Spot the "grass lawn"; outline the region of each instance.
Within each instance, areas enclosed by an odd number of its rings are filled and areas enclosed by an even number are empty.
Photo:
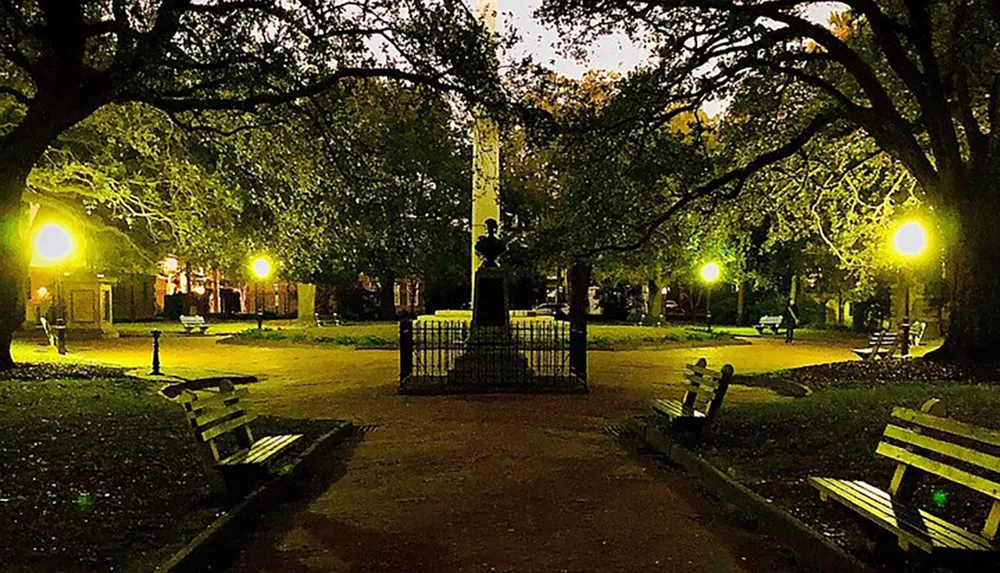
[[[689,325],[648,326],[605,324],[588,324],[588,347],[592,349],[626,349],[647,346],[663,346],[686,342],[705,342],[730,340],[731,336],[722,329],[714,329],[711,333],[702,325]]]
[[[803,398],[778,402],[724,405],[709,437],[697,449],[715,465],[766,498],[773,501],[866,560],[875,559],[867,550],[867,536],[837,505],[820,503],[817,492],[805,481],[810,476],[862,479],[883,489],[888,486],[895,463],[873,455],[894,405],[918,409],[929,398],[939,398],[945,403],[951,417],[985,427],[1000,428],[1000,386],[948,380],[925,380],[909,383],[898,380],[872,387],[828,387]],[[925,479],[915,499],[920,506],[975,531],[982,527],[990,506],[989,498],[942,480]],[[910,559],[901,571],[922,571],[923,563]],[[935,492],[945,492],[945,504],[935,499]]]
[[[204,502],[214,485],[215,476],[203,464],[179,407],[156,395],[150,383],[124,377],[108,368],[95,379],[68,377],[45,379],[28,367],[12,374],[19,378],[0,380],[0,501],[0,559],[6,571],[107,570],[148,570],[163,556],[164,545],[194,536],[212,517],[215,510]],[[98,374],[91,365],[81,376]]]
[[[160,321],[125,323],[115,323],[113,328],[123,336],[149,336],[152,329],[157,329],[167,334],[187,334],[178,320],[158,320]],[[206,335],[231,335],[252,328],[256,328],[256,320],[230,320],[210,318],[205,320],[209,327]],[[295,320],[276,319],[274,320],[265,320],[264,324],[265,328],[287,328],[296,326]]]
[[[337,326],[305,327],[292,320],[265,320],[263,331],[257,331],[255,321],[241,320],[231,321],[209,320],[208,335],[236,335],[229,341],[233,343],[270,346],[293,344],[339,345],[363,348],[398,348],[399,330],[398,322],[390,321],[355,323]],[[752,327],[717,326],[710,334],[702,324],[672,324],[660,326],[590,323],[588,327],[588,347],[593,350],[625,350],[650,347],[689,346],[711,345],[732,343],[735,337],[760,337]],[[799,329],[796,333],[796,340],[829,343],[860,344],[862,339],[853,333],[831,330]],[[185,334],[183,329],[177,321],[115,324],[115,328],[124,336],[147,336],[154,327],[170,335]]]
[[[149,571],[200,533],[224,508],[221,481],[205,458],[206,452],[196,443],[180,406],[158,395],[152,383],[123,376],[121,370],[89,364],[43,363],[26,365],[0,375],[0,562],[2,571],[16,573],[59,571]],[[329,427],[329,422],[260,417],[253,424],[258,436],[293,431],[307,434],[299,451]]]
[[[869,335],[834,329],[797,328],[794,334],[795,341],[834,343],[842,342],[863,346]],[[749,337],[757,338],[766,337],[784,339],[786,333],[782,330],[778,335],[772,334],[770,330],[765,330],[764,334],[758,333],[754,327],[739,327],[722,325],[718,329],[732,336]]]
[[[236,343],[255,344],[293,344],[297,343],[346,345],[364,348],[399,348],[399,322],[371,322],[355,324],[304,327],[292,324],[288,326],[268,325],[262,330],[257,330],[255,325],[239,332],[231,341]]]
[[[371,322],[336,326],[310,327],[271,325],[265,324],[264,331],[257,331],[255,327],[245,329],[236,336],[234,342],[252,344],[288,344],[301,343],[346,345],[364,348],[397,348],[399,339],[399,327],[397,322]],[[630,349],[643,347],[658,346],[724,343],[733,339],[725,330],[717,330],[710,333],[700,326],[691,325],[649,326],[602,324],[589,324],[588,329],[588,346],[595,350]]]

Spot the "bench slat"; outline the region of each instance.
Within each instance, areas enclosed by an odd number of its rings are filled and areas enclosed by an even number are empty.
[[[716,393],[716,389],[707,388],[700,386],[696,386],[692,385],[692,386],[687,387],[686,392],[693,393],[697,396],[696,400],[707,401],[711,401],[714,397]]]
[[[191,420],[196,428],[200,428],[226,417],[236,414],[241,414],[245,411],[241,403],[237,402],[233,404],[215,408],[208,409],[207,412],[196,416],[191,416]]]
[[[991,541],[975,533],[968,531],[937,516],[923,511],[919,517],[930,527],[954,540],[955,543],[971,548],[985,546],[992,547]],[[892,498],[889,493],[863,481],[853,481],[852,483],[860,489],[867,491],[872,497],[881,498],[884,504],[892,505]],[[897,503],[891,507],[907,514],[912,514],[920,509]]]
[[[976,550],[988,549],[981,541],[977,542],[972,533],[917,508],[894,502],[890,494],[864,482],[854,482],[846,480],[832,480],[828,485],[852,501],[864,504],[872,511],[881,515],[884,522],[895,526],[897,531],[929,552],[935,547],[953,549]]]
[[[706,366],[702,366],[697,364],[686,364],[686,369],[692,373],[703,376],[708,377],[715,379],[721,377],[721,375],[718,371],[711,369]]]
[[[949,418],[932,415],[906,408],[897,407],[893,409],[892,417],[928,428],[987,444],[1000,447],[1000,431],[984,428]]]
[[[714,376],[702,376],[689,372],[684,375],[685,379],[693,384],[695,384],[713,389],[717,388],[719,384],[719,379]]]
[[[288,435],[270,436],[273,440],[265,447],[257,448],[257,452],[247,457],[246,463],[262,463],[289,447],[297,440],[303,436],[300,434],[290,434]]]
[[[893,425],[888,425],[885,430],[884,436],[956,459],[960,461],[975,465],[994,472],[1000,473],[1000,458],[977,450],[935,438]]]
[[[228,466],[237,465],[252,465],[264,463],[268,459],[279,453],[288,447],[298,439],[302,437],[301,433],[296,435],[287,435],[269,436],[255,442],[251,448],[242,450],[218,462],[218,465]]]
[[[895,534],[904,537],[913,544],[930,553],[936,548],[987,551],[995,550],[993,545],[987,540],[922,510],[894,503],[888,494],[865,482],[824,478],[809,477],[809,482],[818,489]]]
[[[246,398],[249,394],[248,390],[244,388],[229,392],[221,392],[209,398],[192,400],[189,403],[191,412],[196,412],[208,408],[212,408],[221,406],[233,400]]]
[[[702,418],[706,417],[704,413],[697,410],[686,411],[683,406],[679,401],[666,399],[658,399],[653,402],[653,409],[659,413],[663,414],[671,418],[683,417]]]
[[[950,480],[980,492],[996,499],[1000,499],[1000,484],[951,466],[914,453],[886,442],[881,442],[876,450],[876,454],[884,456]]]
[[[247,424],[257,417],[253,414],[244,414],[244,415],[222,423],[205,430],[201,432],[201,437],[203,441],[208,441],[220,435]]]

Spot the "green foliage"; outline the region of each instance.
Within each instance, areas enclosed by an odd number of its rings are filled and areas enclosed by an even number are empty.
[[[87,260],[98,269],[117,271],[151,271],[153,262],[169,252],[195,262],[232,263],[226,256],[238,239],[237,217],[246,191],[235,187],[219,165],[219,157],[211,143],[178,127],[164,113],[141,104],[114,104],[103,107],[79,124],[62,133],[29,176],[24,201],[41,205],[42,210],[73,221],[87,241]]]

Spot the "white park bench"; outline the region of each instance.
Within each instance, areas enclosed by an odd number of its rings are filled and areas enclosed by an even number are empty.
[[[180,315],[180,321],[181,323],[187,333],[191,333],[195,328],[199,329],[200,333],[204,334],[209,327],[206,323],[204,317],[199,315],[189,316]]]
[[[762,316],[757,325],[753,327],[763,336],[765,329],[770,329],[772,333],[777,334],[782,322],[782,316]]]

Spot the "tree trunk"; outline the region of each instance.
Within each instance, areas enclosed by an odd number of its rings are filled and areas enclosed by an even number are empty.
[[[6,161],[0,158],[0,371],[15,367],[11,351],[13,333],[20,328],[25,319],[25,302],[27,290],[28,247],[24,235],[24,207],[22,201],[22,193],[27,175],[30,171],[31,165],[3,165]]]
[[[569,317],[571,321],[586,321],[589,311],[589,289],[592,270],[592,266],[589,262],[581,261],[576,261],[570,268],[568,273],[569,307]]]
[[[737,326],[743,326],[746,324],[745,293],[746,285],[746,281],[741,280],[737,282]]]
[[[380,277],[380,305],[380,313],[385,321],[394,319],[396,315],[395,296],[395,276],[386,276]]]
[[[1000,306],[997,299],[1000,288],[1000,237],[996,223],[996,216],[1000,211],[1000,200],[995,190],[997,183],[993,182],[977,186],[970,185],[958,207],[951,216],[954,222],[955,235],[947,237],[947,262],[946,271],[952,287],[950,310],[950,322],[944,346],[926,356],[930,359],[997,360],[1000,347]]]
[[[47,90],[39,86],[33,103],[19,126],[3,137],[0,149],[0,371],[15,367],[11,352],[12,335],[24,323],[29,259],[29,248],[25,239],[23,193],[29,173],[53,140],[66,129],[89,115],[104,103],[95,98],[86,102],[78,101],[80,94],[67,87],[74,82],[67,80],[67,75],[56,71],[57,82]]]

